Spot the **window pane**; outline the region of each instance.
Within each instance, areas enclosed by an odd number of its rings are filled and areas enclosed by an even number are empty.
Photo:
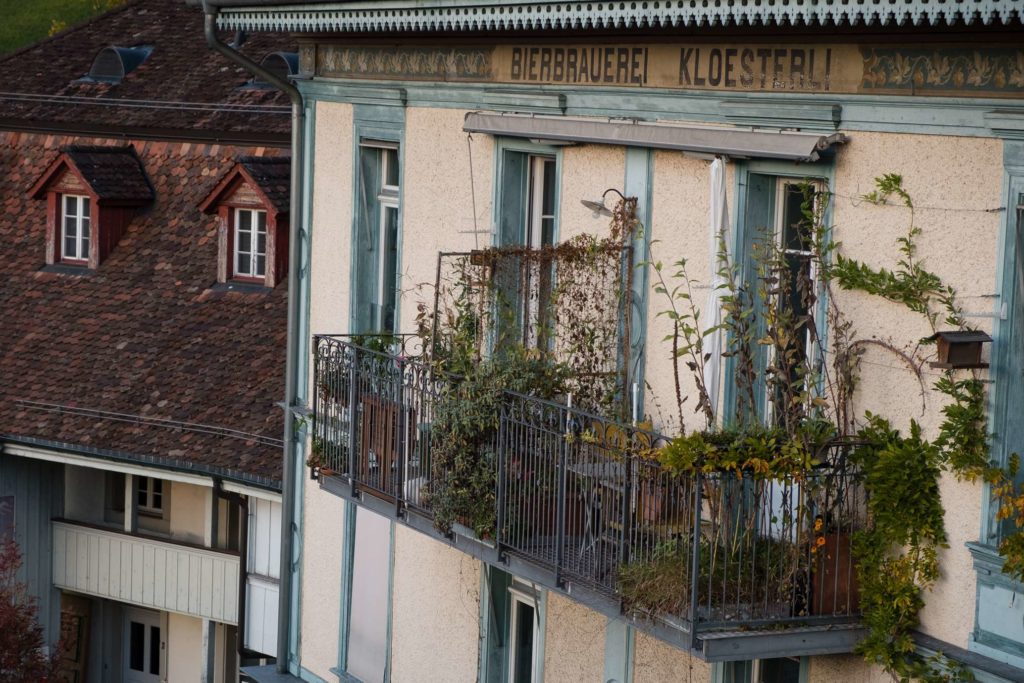
[[[262,277],[266,275],[265,263],[266,259],[265,255],[260,255],[256,257],[256,266],[253,275]]]
[[[394,317],[397,295],[396,288],[397,284],[398,236],[398,209],[393,207],[385,207],[384,227],[384,238],[385,242],[383,251],[382,280],[383,290],[381,300],[382,307],[380,325],[381,331],[394,331]]]
[[[64,212],[65,216],[77,216],[77,198],[73,196],[65,195],[64,200]]]
[[[810,234],[811,226],[803,212],[803,205],[805,201],[805,194],[802,187],[790,184],[785,187],[784,202],[782,243],[783,249],[805,251],[810,249]]]
[[[154,493],[162,493],[163,488],[162,484],[162,480],[155,478],[151,478],[150,480],[152,484],[152,489]]]
[[[778,658],[772,659],[760,660],[760,679],[757,683],[799,683],[800,667],[800,663],[798,659],[792,658]]]
[[[148,497],[147,492],[140,488],[137,493],[137,505],[142,507],[146,507],[148,503]]]
[[[238,257],[237,270],[238,274],[246,275],[251,273],[250,265],[251,263],[251,257],[247,254],[238,253]]]
[[[145,672],[144,660],[145,634],[145,628],[144,624],[132,621],[130,622],[129,663],[130,670]]]
[[[239,231],[249,231],[251,228],[251,213],[246,210],[238,210],[237,217],[237,223]]]
[[[256,252],[260,254],[266,254],[266,231],[261,231],[257,233]]]
[[[81,214],[86,221],[91,217],[91,211],[90,200],[88,197],[81,198],[82,210]]]
[[[76,241],[73,236],[65,237],[63,255],[66,258],[77,258],[76,247]]]
[[[239,252],[250,253],[251,251],[251,233],[247,231],[239,231],[238,236],[238,243],[237,248]]]
[[[553,216],[555,207],[555,160],[546,160],[543,165],[543,196],[542,213],[547,216]]]
[[[150,507],[154,509],[162,509],[162,496],[158,493],[154,493],[151,497]]]
[[[148,477],[138,477],[138,490],[141,492],[148,492],[150,488],[150,482],[152,480]]]
[[[385,185],[395,186],[399,186],[399,163],[397,150],[388,149],[383,151],[384,163],[386,167],[386,174],[384,182]]]
[[[514,683],[532,683],[534,617],[534,611],[533,607],[516,599],[515,604],[516,631],[514,638],[515,677]]]
[[[149,674],[160,675],[160,628],[155,626],[150,626]]]
[[[90,245],[89,234],[87,224],[80,238],[81,247],[80,252],[80,258],[87,259],[89,256],[89,251]]]
[[[266,229],[266,212],[260,211],[256,213],[257,219],[256,224],[257,230],[265,233]]]

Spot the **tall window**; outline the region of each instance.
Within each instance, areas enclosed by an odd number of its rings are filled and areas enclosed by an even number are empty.
[[[65,261],[89,261],[91,211],[89,196],[69,195],[62,195],[61,239],[62,251],[61,258]]]
[[[557,166],[554,156],[533,154],[506,150],[503,154],[498,239],[500,246],[520,245],[540,249],[554,244],[557,224],[556,208]],[[528,346],[540,346],[549,342],[550,312],[545,304],[550,299],[552,283],[552,264],[536,259],[526,262],[516,258],[506,258],[500,263],[495,274],[500,297],[499,324],[504,329],[515,329],[520,337],[519,341]]]
[[[266,274],[266,245],[267,235],[265,210],[235,209],[234,253],[234,275],[238,277],[260,279],[264,278]]]
[[[740,217],[738,255],[741,259],[745,305],[758,312],[757,337],[770,336],[776,344],[756,345],[750,349],[757,380],[753,387],[726,382],[726,398],[737,422],[756,420],[788,426],[790,421],[801,419],[807,407],[795,398],[804,394],[805,384],[814,373],[820,355],[816,345],[816,321],[820,286],[814,250],[815,232],[824,189],[820,181],[751,172],[741,184],[745,195],[744,212]],[[770,313],[777,318],[769,323],[766,318]],[[784,331],[790,334],[771,334]]]
[[[535,600],[532,596],[511,588],[511,622],[509,632],[509,675],[508,679],[510,683],[533,683],[539,680],[538,663],[538,618]]]
[[[353,255],[353,268],[355,275],[353,310],[354,330],[360,332],[393,332],[395,328],[395,316],[397,304],[400,194],[400,167],[398,146],[365,144],[360,147],[360,173],[358,193],[357,221]]]
[[[531,683],[542,680],[542,650],[543,632],[541,627],[542,595],[536,588],[495,567],[489,567],[487,571],[487,591],[481,606],[485,610],[482,615],[486,622],[483,646],[485,672],[481,679],[489,681],[502,681],[508,683]]]

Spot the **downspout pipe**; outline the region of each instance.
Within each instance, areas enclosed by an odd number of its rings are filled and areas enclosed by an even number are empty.
[[[301,203],[302,138],[304,127],[303,97],[294,85],[272,73],[219,39],[216,26],[219,9],[207,0],[202,0],[204,15],[204,34],[209,47],[285,93],[290,99],[292,108],[289,237],[289,263],[287,281],[287,328],[283,442],[281,559],[276,666],[279,673],[288,673],[291,628],[290,619],[290,599],[292,591],[292,567],[295,496],[295,461],[296,457],[295,412],[298,407],[298,353],[305,347],[295,338],[299,331],[299,275],[301,263],[302,208]]]

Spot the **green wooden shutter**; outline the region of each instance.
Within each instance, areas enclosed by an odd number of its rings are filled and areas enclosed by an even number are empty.
[[[759,285],[754,255],[755,245],[767,236],[771,238],[774,204],[775,177],[761,174],[747,174],[745,185],[741,183],[743,209],[738,221],[736,249],[733,259],[739,265],[738,276],[746,286],[747,294],[756,311],[759,307],[757,291]],[[734,359],[730,357],[727,367],[725,390],[726,413],[734,423],[752,419],[764,420],[766,413],[764,375],[766,363],[766,350],[755,343],[752,348],[755,355],[755,367],[759,380],[754,389],[755,416],[740,414],[745,399],[740,396],[736,385]],[[763,329],[754,329],[754,339],[763,336]],[[763,324],[763,317],[758,315],[758,328]]]
[[[498,246],[520,245],[525,243],[526,237],[528,190],[529,176],[529,154],[505,150],[502,157],[499,204],[498,235]],[[522,326],[519,289],[521,280],[520,275],[521,265],[518,258],[501,258],[494,274],[496,296],[494,349],[499,352],[503,345],[518,340],[521,334]]]

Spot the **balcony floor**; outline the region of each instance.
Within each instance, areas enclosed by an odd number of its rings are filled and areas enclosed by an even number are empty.
[[[623,614],[613,587],[585,578],[603,575],[617,565],[618,559],[612,551],[602,552],[597,545],[581,549],[580,537],[567,538],[562,558],[572,558],[570,565],[574,570],[558,575],[540,563],[548,559],[553,565],[558,551],[556,542],[536,541],[516,550],[508,548],[499,549],[492,543],[481,540],[455,529],[449,537],[437,530],[430,518],[409,509],[402,510],[394,503],[371,495],[355,494],[349,478],[338,475],[321,476],[321,488],[394,521],[405,525],[485,562],[564,595],[608,617],[625,621],[635,628],[707,661],[737,661],[769,656],[776,657],[851,653],[865,632],[862,625],[838,618],[835,623],[818,623],[812,626],[773,626],[762,629],[742,628],[742,621],[737,621],[731,628],[701,629],[694,640],[691,635],[691,626],[687,620],[662,617],[651,619]]]

